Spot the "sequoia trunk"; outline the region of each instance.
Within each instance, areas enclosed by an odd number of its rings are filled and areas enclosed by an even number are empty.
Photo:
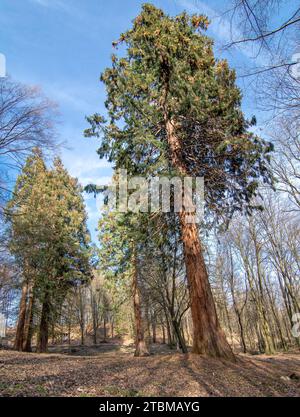
[[[31,352],[32,350],[31,344],[33,333],[33,317],[34,297],[34,289],[33,284],[31,284],[29,290],[29,297],[26,315],[26,317],[24,329],[24,333],[23,350],[27,352]]]
[[[37,351],[41,353],[47,351],[49,332],[49,324],[50,306],[48,294],[45,294],[45,297],[43,302],[41,318],[40,325],[38,340],[38,342]]]
[[[28,288],[28,284],[26,280],[23,283],[19,310],[19,314],[17,327],[15,339],[14,344],[14,349],[21,351],[23,350],[24,336],[24,329],[26,316],[27,296]]]
[[[215,357],[220,357],[234,360],[234,355],[230,347],[220,326],[208,278],[208,274],[204,260],[198,231],[196,223],[190,223],[190,215],[183,209],[179,214],[181,229],[181,235],[184,249],[185,263],[190,295],[191,312],[193,323],[193,353],[204,354]],[[172,121],[166,118],[166,125],[167,137],[170,150],[173,167],[183,176],[187,176],[187,170],[182,159],[182,151],[180,141],[176,135],[174,124]]]

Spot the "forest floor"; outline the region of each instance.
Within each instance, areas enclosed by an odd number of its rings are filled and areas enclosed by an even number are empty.
[[[84,347],[76,346],[63,346],[50,349],[50,354],[21,353],[9,350],[0,350],[0,396],[77,396],[81,397],[98,396],[208,396],[300,396],[300,353],[283,353],[271,356],[263,355],[249,355],[239,354],[237,362],[232,363],[190,354],[185,355],[169,350],[163,345],[152,346],[152,355],[144,358],[135,358],[132,354],[132,346],[124,346],[113,344],[101,344],[97,346]]]

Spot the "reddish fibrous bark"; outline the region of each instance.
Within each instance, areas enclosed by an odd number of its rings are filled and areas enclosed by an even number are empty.
[[[234,360],[234,355],[220,326],[205,264],[197,224],[189,222],[190,218],[190,214],[183,208],[179,215],[181,230],[181,235],[184,251],[186,271],[190,294],[190,301],[193,324],[193,345],[192,352],[195,353]],[[176,134],[174,122],[167,118],[165,119],[168,144],[170,149],[172,165],[183,177],[188,175],[185,165],[182,159],[182,151],[180,141]]]
[[[37,349],[38,352],[42,353],[47,351],[48,344],[49,330],[49,317],[50,309],[49,298],[48,294],[45,294],[44,301],[43,301],[41,318],[39,331]]]
[[[33,317],[34,295],[34,291],[33,284],[30,284],[28,290],[29,296],[26,314],[26,318],[24,328],[24,330],[23,351],[30,352],[32,351],[31,343],[33,332],[32,325],[33,327]]]
[[[24,337],[24,330],[26,317],[27,297],[28,288],[28,284],[27,280],[24,280],[22,287],[22,292],[20,301],[18,322],[14,344],[14,349],[17,350],[22,351],[23,349]]]

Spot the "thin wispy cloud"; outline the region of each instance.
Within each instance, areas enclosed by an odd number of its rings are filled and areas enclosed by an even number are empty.
[[[91,14],[85,12],[85,10],[74,5],[74,2],[69,1],[65,0],[27,0],[31,3],[46,9],[52,10],[58,12],[62,12],[67,14],[71,17],[77,20],[83,21],[89,19],[95,19]],[[87,37],[90,34],[86,33]],[[79,27],[76,29],[80,29],[80,25]],[[91,25],[91,29],[92,27],[94,25]]]
[[[237,30],[231,27],[230,22],[225,19],[215,10],[202,1],[194,0],[196,1],[186,0],[175,0],[177,4],[184,8],[187,12],[194,14],[204,14],[208,16],[211,22],[210,28],[213,33],[220,39],[224,42],[229,42],[232,36],[237,36]]]
[[[57,11],[63,12],[72,15],[76,14],[76,10],[74,6],[74,5],[69,4],[68,5],[66,1],[60,0],[29,0],[30,2],[31,3],[44,8],[51,10],[51,9]]]
[[[188,12],[194,14],[203,14],[207,15],[211,22],[209,27],[213,34],[215,35],[220,46],[224,46],[232,41],[232,39],[240,39],[243,37],[242,34],[235,25],[223,16],[222,17],[221,13],[212,8],[205,3],[199,0],[175,0],[177,4],[184,8]],[[238,49],[239,49],[242,54],[248,58],[256,57],[256,63],[262,59],[256,56],[257,54],[257,48],[249,44],[245,43],[240,45]]]
[[[92,105],[83,95],[75,93],[74,91],[78,91],[81,85],[75,85],[73,91],[69,90],[65,87],[64,88],[60,88],[57,86],[50,85],[46,85],[45,89],[48,95],[55,101],[61,104],[67,105],[75,110],[79,110],[83,114],[87,114],[92,113],[94,108]]]
[[[64,9],[66,7],[64,3],[62,1],[58,0],[30,0],[31,3],[34,3],[40,6],[47,8],[60,8]]]

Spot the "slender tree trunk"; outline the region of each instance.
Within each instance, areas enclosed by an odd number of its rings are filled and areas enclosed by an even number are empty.
[[[256,307],[257,323],[258,347],[261,353],[272,354],[274,353],[274,346],[266,313],[266,309],[264,303],[264,296],[261,279],[260,272],[258,269],[257,278],[250,266],[248,258],[244,258],[244,262],[245,266],[246,274],[254,303]]]
[[[114,317],[112,317],[111,324],[111,337],[113,340],[114,336]]]
[[[81,345],[83,346],[85,343],[85,307],[83,299],[82,290],[80,286],[78,290],[79,292],[79,317],[81,336]]]
[[[164,344],[166,343],[166,339],[165,330],[164,323],[161,324],[162,334],[162,343]]]
[[[265,353],[270,354],[275,354],[275,345],[269,322],[269,318],[267,316],[267,312],[265,296],[265,292],[263,286],[263,273],[261,270],[261,251],[260,246],[257,241],[256,231],[253,229],[252,237],[254,241],[256,258],[257,274],[259,294],[258,299],[259,297],[259,315],[261,318],[261,325],[262,333],[264,341],[265,349]]]
[[[92,311],[93,329],[93,342],[96,346],[97,342],[97,338],[98,320],[98,308],[97,310],[98,304],[97,306],[95,300],[93,300],[92,303]],[[93,294],[92,297],[94,297]]]
[[[240,331],[240,335],[242,348],[244,353],[247,353],[247,349],[245,340],[244,331],[241,315],[238,309],[235,309],[235,310],[238,320],[239,327]]]
[[[135,345],[136,347],[134,356],[148,356],[149,352],[145,341],[143,325],[142,321],[141,302],[141,297],[138,282],[138,274],[136,254],[135,255],[134,263],[133,284],[133,301],[134,305],[135,327]]]
[[[230,288],[232,297],[233,305],[234,310],[238,320],[238,322],[240,333],[241,346],[243,351],[243,353],[247,353],[247,350],[245,338],[245,334],[242,319],[242,311],[239,309],[235,295],[234,283],[233,268],[233,261],[231,251],[230,254],[231,267],[230,282]]]
[[[178,343],[180,350],[181,348],[182,353],[186,353],[188,352],[184,337],[181,331],[180,325],[175,318],[172,322],[172,323],[174,330]]]
[[[20,299],[19,314],[18,321],[15,339],[14,344],[14,349],[21,351],[23,350],[24,338],[24,331],[26,316],[27,296],[28,288],[28,284],[27,280],[24,280],[22,287],[21,300]]]
[[[271,308],[275,320],[276,328],[277,332],[279,335],[281,346],[282,349],[287,350],[287,346],[282,333],[281,324],[278,316],[278,312],[276,310],[275,298],[272,293],[270,289],[270,284],[265,275],[266,274],[262,274],[264,279],[266,292],[268,296],[270,308]]]
[[[226,297],[226,295],[223,287],[223,292],[224,305],[225,317],[227,322],[228,328],[230,334],[231,344],[232,349],[234,345],[233,336],[233,331],[231,323],[230,316],[228,309]],[[223,284],[221,285],[223,286]]]
[[[145,336],[146,344],[150,344],[151,342],[151,331],[150,326],[151,322],[149,310],[149,301],[147,297],[146,300],[144,302],[145,320]]]
[[[82,324],[81,327],[81,345],[84,346],[85,342],[84,328],[84,324]]]
[[[54,344],[55,344],[55,325],[54,320],[51,325],[51,343]]]
[[[282,318],[283,326],[285,330],[286,338],[287,336],[289,346],[293,345],[293,343],[291,337],[291,329],[289,317],[288,318],[284,311],[283,313],[282,311]]]
[[[203,354],[215,357],[220,357],[234,360],[234,355],[220,326],[210,286],[206,267],[203,256],[197,225],[188,221],[190,216],[183,209],[179,214],[181,229],[181,234],[184,248],[185,264],[190,293],[191,309],[194,332],[192,353]],[[166,117],[166,128],[168,141],[171,152],[173,167],[178,170],[181,175],[187,175],[187,171],[182,159],[182,151],[180,141],[176,135],[173,122]]]
[[[190,345],[192,344],[192,337],[190,327],[190,314],[188,311],[188,315],[185,318],[185,323],[187,338],[187,344]]]
[[[174,346],[175,344],[173,335],[171,325],[170,327],[170,323],[167,311],[165,310],[166,323],[167,331],[168,340],[168,344],[171,349],[175,347]]]
[[[98,328],[94,327],[93,334],[93,342],[96,346],[97,344],[97,329]]]
[[[262,324],[262,329],[264,344],[264,353],[269,354],[273,354],[275,353],[274,342],[271,332],[267,317],[266,316],[265,308],[263,306],[262,314],[261,312],[262,318],[261,322]]]
[[[154,312],[152,310],[151,314],[151,318],[152,334],[152,342],[155,344],[157,342],[156,337],[156,316]]]
[[[103,324],[104,336],[103,341],[106,341],[107,337],[106,326],[106,313],[104,312],[103,320]]]
[[[24,337],[23,350],[27,352],[31,352],[32,350],[31,344],[33,333],[33,325],[34,305],[34,289],[33,285],[31,285],[29,291],[29,297],[25,323],[24,330]]]
[[[46,352],[47,351],[49,332],[49,322],[50,310],[49,295],[50,294],[46,293],[44,299],[42,308],[42,312],[39,331],[37,351],[40,353]]]
[[[71,345],[71,320],[69,320],[68,327],[68,344],[70,348]]]

